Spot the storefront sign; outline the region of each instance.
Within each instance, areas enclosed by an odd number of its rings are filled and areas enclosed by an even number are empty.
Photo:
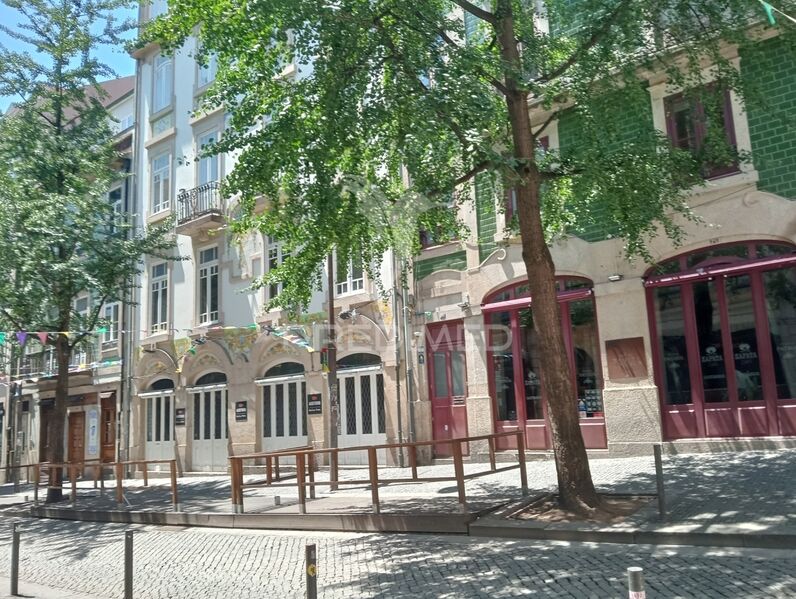
[[[185,426],[186,422],[186,408],[177,408],[175,412],[175,426]]]
[[[247,401],[238,401],[235,405],[235,422],[243,422],[247,421],[248,415]]]
[[[87,451],[89,455],[97,455],[99,452],[99,446],[98,413],[96,409],[88,411],[88,418],[87,416],[88,424],[88,444]]]
[[[320,393],[314,394],[308,394],[307,413],[310,415],[317,415],[322,414],[322,402]]]

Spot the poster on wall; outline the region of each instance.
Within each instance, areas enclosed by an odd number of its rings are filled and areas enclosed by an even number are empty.
[[[246,401],[238,401],[235,405],[235,422],[243,422],[247,421],[248,416],[247,403]]]
[[[177,408],[175,414],[175,426],[185,426],[186,412],[186,408]]]
[[[88,443],[87,450],[89,455],[95,455],[99,453],[99,441],[98,418],[98,414],[97,410],[90,410],[88,413]]]

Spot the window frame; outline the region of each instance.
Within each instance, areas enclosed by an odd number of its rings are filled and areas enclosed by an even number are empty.
[[[214,245],[198,249],[197,270],[197,323],[201,326],[219,322],[220,318],[220,268],[219,249],[218,245]],[[213,252],[212,257],[207,259],[204,256],[206,252]]]
[[[103,318],[107,321],[106,330],[102,337],[102,344],[103,348],[117,344],[120,336],[120,324],[121,302],[113,302],[103,306]]]
[[[154,156],[150,161],[150,208],[153,214],[157,214],[168,211],[171,207],[171,196],[172,192],[171,177],[171,152],[167,150]],[[164,157],[166,161],[165,166],[156,168],[155,163]],[[163,193],[164,185],[164,180],[166,183],[166,194]],[[160,180],[156,182],[157,176],[160,176]],[[156,204],[156,196],[158,199]]]
[[[346,266],[346,272],[345,279],[341,279],[337,253],[335,252],[333,261],[334,269],[335,296],[337,297],[364,292],[365,280],[365,275],[364,264],[357,267],[361,274],[359,277],[353,277],[354,267],[354,256],[350,257]]]
[[[158,262],[150,265],[149,274],[150,274],[149,289],[150,308],[149,312],[150,328],[150,334],[155,334],[168,332],[169,326],[169,301],[170,295],[169,290],[170,274],[167,262]],[[164,274],[160,275],[155,275],[155,269],[164,266]],[[156,314],[161,317],[158,322],[155,322],[156,318]],[[163,318],[165,312],[165,321]]]
[[[208,66],[206,67],[201,64],[197,61],[196,64],[197,68],[196,83],[197,90],[203,90],[210,86],[215,81],[218,70],[218,59],[216,53],[210,53],[207,57]],[[203,80],[203,73],[210,73],[208,80]]]
[[[210,156],[201,156],[202,148],[213,143],[217,143],[220,139],[221,133],[219,127],[214,127],[205,130],[196,135],[195,140],[195,146],[197,159],[196,176],[196,185],[201,186],[220,181],[221,171],[221,154],[214,154]],[[211,175],[215,169],[215,177],[203,181],[203,170],[207,166]],[[207,139],[212,137],[211,141],[203,143],[203,139]]]
[[[153,57],[152,95],[151,100],[152,104],[151,115],[159,115],[172,107],[174,99],[174,61],[172,57],[159,53]],[[161,84],[162,85],[162,95],[160,89]]]

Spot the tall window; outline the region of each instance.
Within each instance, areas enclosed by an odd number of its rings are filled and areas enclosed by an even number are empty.
[[[335,255],[335,267],[336,273],[335,277],[336,285],[336,294],[339,295],[361,291],[364,287],[364,273],[361,260],[353,257],[341,265]]]
[[[122,185],[118,185],[110,190],[108,194],[108,200],[113,210],[110,226],[110,230],[114,231],[119,224],[119,223],[123,222],[123,214],[124,210],[123,199],[123,190]]]
[[[155,63],[153,94],[153,100],[152,113],[156,113],[168,107],[172,101],[173,89],[172,58],[167,56],[159,55],[155,59]]]
[[[284,251],[283,244],[271,237],[267,237],[267,272],[270,272],[282,265],[285,259],[290,254]],[[274,283],[266,287],[266,301],[271,301],[281,293],[283,287],[282,283]]]
[[[666,98],[665,103],[667,133],[674,146],[692,153],[701,166],[703,176],[708,179],[739,172],[738,164],[734,155],[735,137],[729,90],[712,94],[709,89],[702,99],[692,98],[679,94]]]
[[[170,208],[170,196],[171,192],[170,179],[170,154],[164,153],[153,159],[151,168],[152,178],[151,182],[152,214],[166,210]]]
[[[198,184],[202,185],[219,180],[219,154],[214,154],[209,156],[204,156],[200,158],[198,168]],[[197,143],[197,152],[201,154],[207,147],[218,141],[218,131],[212,131],[204,134],[199,137]]]
[[[162,332],[168,330],[168,272],[166,263],[160,263],[151,267],[151,324],[150,329],[151,333]]]
[[[218,247],[212,247],[200,251],[199,266],[199,323],[203,324],[219,320],[218,303],[218,274],[219,270],[218,259]]]
[[[90,305],[89,296],[84,296],[76,299],[74,303],[74,310],[81,320],[80,325],[81,329],[85,327],[85,324],[81,321],[86,318],[88,314]],[[88,360],[88,349],[85,344],[81,344],[74,348],[71,360],[71,364],[74,366],[85,364]]]
[[[118,341],[119,333],[119,324],[120,304],[115,302],[104,307],[104,318],[106,322],[106,331],[103,335],[103,345],[110,345],[114,344]]]
[[[217,73],[217,58],[215,54],[212,54],[207,57],[207,65],[199,65],[199,78],[198,87],[203,87],[208,85],[214,81]]]

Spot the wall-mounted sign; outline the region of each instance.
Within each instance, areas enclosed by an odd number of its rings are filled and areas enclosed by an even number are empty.
[[[238,401],[235,405],[235,422],[243,422],[247,421],[248,415],[248,405],[246,401]]]
[[[185,426],[186,422],[186,408],[177,408],[175,412],[175,426]]]
[[[322,397],[320,393],[314,394],[309,394],[307,404],[307,413],[310,415],[317,415],[322,414]]]

